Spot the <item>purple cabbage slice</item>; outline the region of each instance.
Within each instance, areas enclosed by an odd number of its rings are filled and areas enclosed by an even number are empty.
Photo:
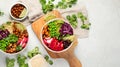
[[[0,39],[1,41],[4,37],[5,38],[10,34],[8,30],[6,29],[4,30],[0,30]]]
[[[71,26],[69,26],[71,25],[65,22],[63,25],[62,23],[62,25],[59,32],[60,32],[61,35],[67,35],[65,34],[73,35],[73,30]]]

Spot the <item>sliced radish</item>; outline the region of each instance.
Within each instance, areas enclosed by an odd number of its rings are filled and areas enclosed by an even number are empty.
[[[23,43],[22,46],[22,48],[25,48],[26,44],[27,43]]]

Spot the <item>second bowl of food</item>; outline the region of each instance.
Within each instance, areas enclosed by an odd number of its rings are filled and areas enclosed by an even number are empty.
[[[2,53],[12,54],[16,54],[22,51],[23,51],[23,48],[24,50],[26,46],[28,41],[28,33],[25,26],[19,22],[14,21],[10,21],[5,23],[1,25],[0,26],[0,51],[4,52]]]
[[[57,18],[52,20],[51,20],[44,24],[42,29],[41,32],[42,33],[41,36],[40,34],[42,43],[45,47],[45,48],[49,50],[50,51],[58,53],[65,51],[70,48],[73,42],[75,37],[74,34],[73,29],[70,24],[66,22],[66,21],[62,19]]]

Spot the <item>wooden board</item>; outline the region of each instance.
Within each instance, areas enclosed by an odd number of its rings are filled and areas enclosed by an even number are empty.
[[[79,60],[78,60],[74,54],[75,45],[76,47],[78,43],[77,38],[75,38],[75,40],[73,44],[70,48],[70,49],[67,50],[67,51],[60,53],[54,53],[46,49],[49,55],[53,58],[63,58],[67,60],[69,62],[70,66],[71,67],[82,67],[82,65]],[[37,36],[40,41],[42,41],[40,39],[40,35],[41,33],[40,32],[42,28],[42,27],[46,22],[44,20],[44,16],[41,17],[41,18],[36,21],[32,23],[32,28],[34,32]],[[56,10],[55,10],[51,12],[49,12],[57,17],[55,18],[62,18],[60,13]]]

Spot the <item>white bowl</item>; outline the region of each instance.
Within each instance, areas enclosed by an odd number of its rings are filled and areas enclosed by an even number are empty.
[[[23,20],[27,17],[28,13],[28,8],[25,4],[20,2],[17,2],[15,3],[10,7],[9,12],[10,16],[15,20]],[[21,5],[25,6],[26,10],[27,10],[25,16],[22,18],[18,18],[14,17],[11,13],[11,10],[14,5],[16,5],[17,4],[23,4]]]
[[[41,33],[40,35],[42,44],[43,44],[46,49],[50,51],[55,53],[59,53],[67,51],[73,44],[74,40],[67,48],[60,51],[55,51],[51,49],[47,46],[45,45],[43,41],[42,35]],[[63,20],[63,21],[68,23],[69,25],[68,21],[66,21],[60,18],[56,18],[54,19],[53,19],[49,21],[44,24],[41,30],[41,32],[42,34],[42,31],[45,25],[46,25],[52,21],[57,20]],[[73,31],[73,36],[74,34],[74,29]],[[74,28],[72,27],[71,25],[72,29]],[[75,37],[74,38],[75,40]]]
[[[26,45],[23,49],[16,53],[9,53],[5,52],[0,49],[0,53],[1,52],[6,55],[16,55],[21,53],[27,48],[29,40],[29,34],[27,30],[28,36],[28,40]],[[21,22],[17,21],[9,21],[12,22],[16,22],[22,24]],[[26,30],[28,29],[26,28],[25,26]]]

